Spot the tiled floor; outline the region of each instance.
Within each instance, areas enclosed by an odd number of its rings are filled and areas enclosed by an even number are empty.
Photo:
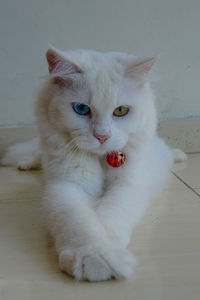
[[[171,183],[158,198],[153,201],[141,224],[135,229],[130,249],[138,256],[140,261],[132,278],[120,281],[112,281],[100,283],[76,282],[58,270],[57,258],[51,243],[48,239],[40,212],[40,184],[41,180],[39,171],[29,172],[21,172],[11,168],[0,168],[0,300],[38,300],[42,299],[55,300],[103,300],[186,300],[200,300],[200,294],[200,158],[200,154],[191,154],[188,159],[185,170],[183,164],[175,166],[174,172],[171,176]]]

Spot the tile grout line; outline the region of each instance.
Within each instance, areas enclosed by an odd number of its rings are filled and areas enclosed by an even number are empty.
[[[200,154],[200,152],[186,152],[186,154],[190,155],[191,154]]]
[[[179,180],[188,188],[195,194],[199,197],[200,197],[200,194],[194,189],[189,185],[181,178],[175,173],[172,171],[171,171],[174,176]]]

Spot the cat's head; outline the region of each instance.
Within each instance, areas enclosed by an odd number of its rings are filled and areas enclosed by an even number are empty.
[[[155,132],[156,121],[153,100],[153,96],[147,79],[149,71],[154,62],[154,58],[143,59],[128,55],[114,52],[104,53],[82,50],[64,52],[53,49],[49,49],[46,55],[49,66],[50,78],[48,81],[48,94],[42,97],[46,99],[45,109],[48,116],[47,120],[55,129],[61,133],[66,133],[71,140],[79,149],[87,151],[91,153],[100,154],[115,150],[122,150],[129,141],[135,146],[146,141]]]

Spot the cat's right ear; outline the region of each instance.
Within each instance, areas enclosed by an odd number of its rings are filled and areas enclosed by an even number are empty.
[[[83,71],[73,62],[66,57],[65,56],[62,52],[52,49],[48,49],[46,53],[46,57],[48,64],[49,69],[50,77],[55,79],[55,82],[63,85],[66,80],[67,82],[67,79],[71,81],[74,75],[83,73]]]
[[[50,49],[48,49],[46,53],[46,57],[48,64],[49,73],[50,73],[55,69],[57,64],[59,60],[58,60],[59,58],[57,54],[54,50]]]

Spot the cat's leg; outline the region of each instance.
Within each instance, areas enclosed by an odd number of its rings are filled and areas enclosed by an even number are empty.
[[[59,257],[60,268],[77,279],[82,280],[99,281],[109,279],[113,277],[118,278],[131,276],[135,263],[134,257],[125,249],[116,244],[108,238],[106,231],[99,221],[90,204],[91,198],[77,185],[69,183],[52,183],[47,185],[44,197],[45,210],[49,229],[54,238],[55,244]]]
[[[40,159],[40,149],[39,140],[37,137],[30,140],[10,146],[2,158],[0,162],[3,166],[16,166],[21,170],[28,170],[33,169],[40,168],[41,164]]]
[[[150,196],[147,189],[146,191],[139,188],[135,186],[130,187],[125,185],[123,186],[115,186],[110,190],[101,198],[99,200],[99,204],[96,210],[97,215],[100,221],[104,226],[108,233],[112,236],[117,238],[123,247],[125,247],[129,244],[130,240],[131,233],[134,226],[137,225],[144,214],[149,202]]]
[[[145,212],[151,199],[155,196],[157,192],[161,190],[169,174],[169,171],[172,165],[172,159],[171,150],[159,139],[155,139],[155,141],[151,148],[140,157],[131,164],[131,158],[129,161],[129,166],[126,168],[122,168],[118,173],[118,177],[109,176],[114,178],[110,184],[104,196],[99,199],[96,211],[100,221],[111,235],[113,235],[117,237],[123,246],[127,246],[130,240],[130,236],[133,228],[139,223]]]
[[[36,154],[32,156],[27,156],[22,159],[17,163],[17,167],[18,169],[23,171],[35,169],[39,169],[41,167],[40,154]]]

